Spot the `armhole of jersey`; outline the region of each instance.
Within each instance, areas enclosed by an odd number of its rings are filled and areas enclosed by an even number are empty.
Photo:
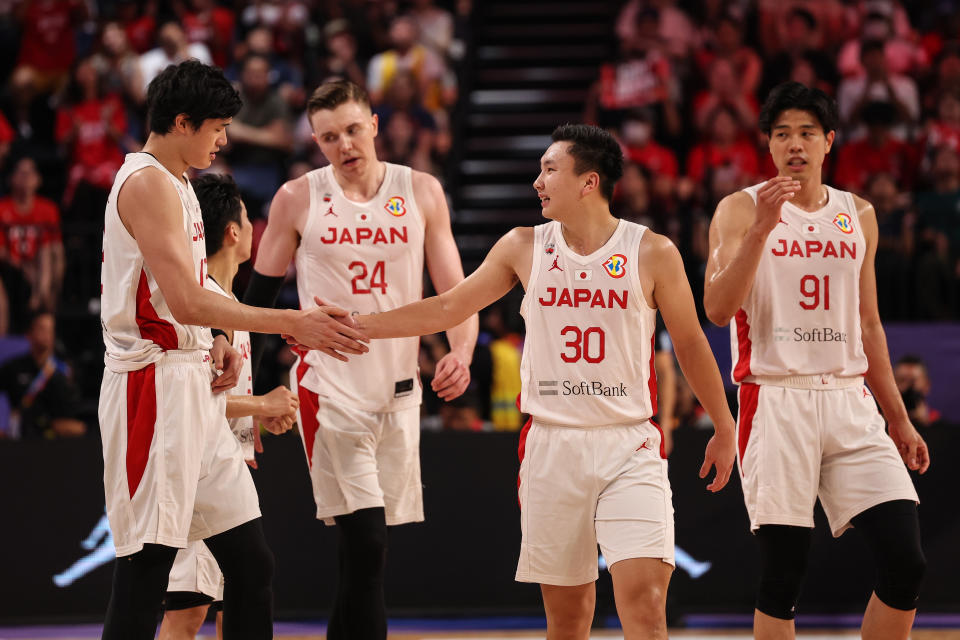
[[[521,314],[526,315],[536,285],[537,277],[540,271],[540,252],[537,248],[543,245],[546,229],[549,223],[538,225],[533,227],[534,233],[533,244],[531,248],[531,269],[528,278],[527,284],[521,304]]]
[[[633,268],[628,268],[628,275],[635,300],[636,298],[638,309],[645,311],[652,311],[656,313],[657,309],[649,306],[644,295],[644,290],[640,280],[639,271],[639,263]],[[630,253],[638,263],[639,249],[640,245],[646,233],[650,229],[643,225],[637,225],[638,229],[633,232],[635,238],[631,243]]]
[[[401,165],[393,165],[390,163],[385,163],[389,171],[392,165],[399,168],[400,178],[403,189],[406,193],[409,193],[416,212],[416,218],[420,224],[421,231],[425,231],[426,225],[425,214],[420,206],[416,196],[412,181],[413,168]]]
[[[752,187],[746,188],[741,190],[746,193],[750,196],[755,206],[757,203],[757,190]]]
[[[860,237],[859,239],[864,243],[864,247],[866,247],[866,238],[859,217],[856,201],[852,193],[850,192],[842,192],[846,199],[851,212],[851,217],[855,215],[856,224],[855,226],[856,232]]]
[[[148,162],[137,168],[127,172],[122,181],[116,188],[116,201],[114,206],[116,218],[115,221],[133,246],[139,251],[139,245],[136,239],[124,223],[119,211],[119,199],[120,193],[127,180],[135,173],[149,167],[159,168],[153,164]],[[187,225],[186,216],[182,216],[184,219],[184,231]],[[183,203],[181,198],[181,208],[183,208]],[[109,212],[110,207],[106,208]]]

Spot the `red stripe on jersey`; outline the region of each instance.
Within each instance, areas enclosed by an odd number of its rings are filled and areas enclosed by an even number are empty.
[[[750,326],[748,321],[746,312],[741,308],[737,312],[735,317],[739,350],[737,361],[733,373],[734,381],[738,382],[742,381],[745,377],[751,375],[750,364],[752,345],[749,335]]]
[[[739,459],[741,472],[743,472],[743,458],[749,439],[753,424],[753,420],[758,406],[758,398],[760,386],[754,383],[742,383],[740,386],[739,398],[738,435],[738,445]]]
[[[520,463],[522,464],[525,454],[525,446],[528,434],[532,424],[532,415],[526,422],[522,428],[520,434],[518,449],[518,455]],[[519,492],[520,488],[520,481],[519,470],[518,473],[517,485],[518,491],[518,505],[520,502]],[[519,403],[519,395],[518,397],[518,405]]]
[[[294,349],[301,357],[295,373],[297,381],[297,393],[300,404],[300,424],[309,468],[312,468],[312,462],[313,446],[319,426],[317,418],[319,407],[317,394],[307,389],[300,384],[310,366],[305,361],[306,351]]]
[[[126,468],[129,494],[132,499],[140,483],[146,467],[154,434],[157,414],[157,406],[155,382],[155,365],[151,363],[142,369],[127,373],[127,423]]]
[[[165,351],[178,349],[179,344],[175,328],[171,323],[159,317],[150,300],[151,296],[145,272],[142,268],[136,295],[136,322],[142,338],[152,341]]]

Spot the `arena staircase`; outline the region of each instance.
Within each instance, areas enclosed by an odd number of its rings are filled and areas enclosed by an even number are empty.
[[[459,142],[451,186],[454,216],[454,231],[468,272],[473,270],[498,237],[514,226],[538,224],[541,220],[539,203],[531,185],[539,170],[539,158],[550,142],[550,133],[557,124],[580,121],[589,88],[596,78],[600,64],[614,55],[616,45],[613,24],[622,2],[611,0],[554,0],[550,2],[523,0],[486,0],[476,3],[471,67],[457,134]]]

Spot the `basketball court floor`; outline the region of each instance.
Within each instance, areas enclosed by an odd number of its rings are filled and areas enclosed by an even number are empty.
[[[485,620],[399,620],[391,622],[390,640],[509,640],[521,638],[541,640],[545,638],[544,628],[538,628],[542,621],[534,619]],[[0,640],[87,640],[100,637],[101,625],[77,625],[0,627]],[[753,640],[748,626],[731,628],[721,621],[717,627],[670,629],[670,637],[685,640]],[[930,627],[914,629],[912,640],[960,640],[960,616],[932,616],[924,620],[922,616],[917,623]],[[309,622],[278,622],[275,626],[277,640],[324,640],[326,627],[321,623]],[[848,640],[859,637],[859,630],[845,618],[837,621],[845,628],[799,628],[796,636],[805,640]],[[599,639],[622,640],[622,632],[615,630],[595,630],[590,637]],[[206,624],[197,640],[216,640],[213,625]]]

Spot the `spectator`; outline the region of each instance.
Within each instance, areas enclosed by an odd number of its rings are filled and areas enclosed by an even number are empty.
[[[899,359],[894,366],[894,377],[910,419],[916,427],[929,427],[941,421],[940,411],[928,405],[927,400],[931,387],[931,383],[927,366],[923,359],[915,355],[905,355]]]
[[[34,71],[32,78],[39,93],[51,93],[61,88],[67,80],[69,71],[76,55],[75,27],[87,17],[87,3],[82,0],[26,0],[17,7],[22,26],[22,32],[18,66],[26,67]]]
[[[619,218],[647,226],[658,232],[661,232],[651,213],[651,197],[650,172],[641,165],[632,162],[624,164],[623,175],[617,184],[612,205],[612,210],[615,214]]]
[[[718,201],[722,197],[755,182],[759,172],[759,162],[756,148],[749,139],[742,135],[736,110],[731,105],[719,104],[707,118],[709,139],[696,145],[691,151],[687,161],[687,176],[707,194],[710,201]]]
[[[51,312],[40,312],[31,319],[26,336],[31,350],[23,356],[11,359],[0,367],[0,390],[7,392],[11,407],[11,435],[24,439],[32,439],[83,436],[86,432],[86,424],[77,418],[79,407],[79,395],[72,381],[69,367],[55,355],[55,318]]]
[[[936,115],[926,124],[921,144],[922,148],[927,152],[931,152],[941,146],[947,146],[960,152],[960,85],[955,85],[940,92],[937,102]]]
[[[897,125],[892,129],[893,136],[902,141],[908,140],[913,129],[919,120],[920,106],[916,85],[910,77],[889,72],[883,52],[883,42],[876,40],[864,42],[860,50],[865,74],[844,79],[838,88],[837,101],[840,115],[849,139],[853,140],[864,136],[866,132],[862,124],[862,109],[871,102],[887,102],[895,108]]]
[[[120,145],[125,141],[127,123],[124,105],[118,95],[106,95],[103,90],[103,83],[91,57],[77,61],[67,93],[66,102],[57,110],[56,139],[69,159],[67,184],[63,199],[64,207],[74,215],[89,219],[100,218],[115,176],[123,161],[124,155]]]
[[[294,66],[274,52],[274,40],[272,32],[267,27],[256,27],[249,32],[242,47],[238,47],[238,61],[231,64],[225,73],[231,82],[236,82],[240,80],[242,64],[250,54],[255,54],[265,57],[269,62],[269,80],[270,88],[278,91],[290,108],[298,108],[303,107],[305,100],[305,95],[303,83],[303,74]]]
[[[761,26],[761,34],[776,36],[776,41],[771,43],[767,50],[776,52],[766,57],[761,94],[766,95],[775,86],[794,73],[801,60],[810,67],[809,74],[818,79],[818,83],[832,89],[837,83],[835,62],[820,46],[821,36],[817,19],[812,12],[802,6],[794,6],[782,14],[778,14],[778,21],[767,29]]]
[[[634,37],[620,42],[620,60],[601,65],[599,79],[591,89],[584,115],[585,121],[603,126],[618,126],[626,112],[634,108],[647,107],[655,113],[655,129],[673,135],[679,132],[681,124],[672,87],[672,64],[663,51],[663,45],[658,34],[659,15],[656,11],[647,9],[637,14],[637,31]]]
[[[490,354],[489,415],[494,430],[503,431],[518,431],[523,423],[523,416],[517,406],[517,399],[521,390],[520,366],[523,346],[523,336],[512,329],[506,319],[505,304],[501,302],[490,306],[482,319],[482,332]]]
[[[147,52],[153,46],[157,25],[156,17],[157,9],[157,0],[118,0],[116,8],[118,21],[121,25],[134,52],[141,55]]]
[[[135,107],[142,104],[145,98],[143,79],[141,75],[140,58],[131,47],[126,33],[118,22],[108,22],[103,27],[101,35],[101,49],[94,57],[94,64],[104,83],[105,92],[125,96],[130,107]]]
[[[935,152],[932,165],[932,190],[917,194],[915,204],[917,215],[918,239],[917,243],[916,308],[920,318],[926,320],[955,320],[956,273],[957,269],[956,257],[960,246],[960,159],[956,151],[944,145]]]
[[[56,146],[54,139],[54,131],[55,113],[47,96],[38,93],[34,79],[37,73],[28,67],[17,67],[11,76],[4,102],[3,111],[13,133],[10,153],[15,156],[24,155],[32,155],[44,167],[57,161]]]
[[[399,16],[391,22],[390,33],[392,48],[373,57],[369,63],[367,77],[367,88],[373,104],[378,105],[383,101],[394,76],[400,70],[410,71],[416,79],[424,107],[433,112],[443,110],[452,106],[456,100],[456,82],[442,60],[428,48],[417,42],[418,34],[417,23],[408,16]]]
[[[358,48],[356,39],[350,28],[349,22],[344,19],[336,19],[327,23],[324,29],[326,55],[321,66],[322,79],[334,76],[349,80],[362,87],[366,87],[366,77],[357,56]]]
[[[865,16],[857,36],[843,45],[837,59],[837,66],[841,74],[846,77],[858,76],[867,71],[863,58],[862,45],[868,41],[882,43],[881,50],[885,64],[891,73],[901,75],[914,74],[925,70],[929,64],[924,50],[912,42],[912,31],[905,15],[900,22],[903,33],[897,33],[894,28],[892,17],[895,9],[893,2],[886,0],[868,2],[871,9]]]
[[[694,121],[699,132],[707,132],[717,108],[721,106],[728,107],[739,130],[753,130],[760,109],[754,96],[745,91],[734,67],[730,60],[716,57],[710,65],[708,73],[708,88],[700,93],[694,98],[692,106]]]
[[[435,0],[414,0],[410,15],[417,25],[420,36],[419,41],[429,48],[445,60],[449,55],[454,32],[454,23],[452,13],[436,6]]]
[[[0,260],[3,264],[2,268],[4,285],[15,313],[36,312],[42,309],[55,311],[64,273],[64,255],[61,235],[59,210],[52,201],[37,195],[41,180],[35,161],[29,157],[23,157],[16,162],[10,178],[11,196],[0,199],[0,226],[3,232],[0,238]],[[23,331],[25,318],[13,317],[12,328],[16,331]]]
[[[742,21],[730,14],[723,14],[716,24],[714,31],[708,32],[712,37],[706,42],[706,46],[697,52],[696,60],[700,70],[705,76],[715,58],[727,59],[732,65],[744,93],[755,96],[761,79],[762,63],[757,53],[743,42]]]
[[[432,172],[431,155],[434,150],[437,126],[433,116],[419,103],[416,80],[410,71],[398,71],[394,76],[387,93],[384,103],[374,109],[374,113],[378,115],[381,134],[376,139],[378,154],[383,151],[385,161],[401,164],[407,164],[417,170]]]
[[[653,116],[648,110],[638,109],[630,112],[626,115],[620,129],[620,138],[625,148],[623,153],[630,161],[643,167],[652,174],[675,180],[678,174],[678,163],[676,155],[673,150],[656,142],[653,137]]]
[[[896,120],[896,113],[893,106],[886,102],[872,102],[865,105],[861,112],[861,120],[866,129],[867,135],[863,138],[846,144],[839,150],[834,183],[842,189],[862,193],[868,178],[872,175],[883,173],[890,175],[905,189],[909,190],[912,186],[914,177],[913,168],[916,162],[912,146],[892,136],[891,130]]]
[[[271,88],[269,79],[270,67],[268,58],[258,54],[249,54],[242,64],[240,91],[243,106],[232,122],[229,133],[230,148],[228,156],[235,180],[240,188],[252,217],[260,217],[265,207],[281,184],[283,167],[287,154],[293,149],[288,109],[278,90]]]
[[[2,111],[0,111],[0,172],[3,172],[5,165],[5,161],[8,155],[15,136],[14,132]]]
[[[908,197],[899,190],[897,180],[888,173],[878,171],[867,176],[861,192],[868,201],[872,203],[876,212],[878,227],[878,240],[875,262],[879,315],[884,321],[913,319],[911,311],[914,305],[911,295],[913,280],[914,234],[915,214],[907,212]]]
[[[258,27],[267,27],[274,36],[274,49],[281,55],[293,59],[303,59],[304,26],[310,23],[310,14],[307,4],[298,0],[258,0],[247,4],[239,16],[243,32],[247,32]]]
[[[649,36],[641,22],[641,16],[646,12],[656,18],[653,33],[663,44],[665,54],[672,60],[682,65],[686,64],[687,58],[693,49],[698,46],[696,30],[686,13],[677,5],[676,0],[629,0],[624,6],[617,19],[616,30],[621,44],[626,44],[630,47],[639,46],[637,39],[643,40]]]
[[[236,17],[232,10],[222,6],[218,6],[215,0],[187,0],[189,6],[178,3],[180,9],[178,13],[188,41],[194,43],[202,43],[210,52],[214,64],[225,69],[230,59],[234,36]]]
[[[140,58],[140,66],[144,93],[152,80],[166,67],[189,59],[194,58],[206,64],[212,64],[212,59],[208,48],[203,43],[189,43],[183,29],[177,21],[168,21],[160,27],[157,38],[159,46],[143,54]]]

